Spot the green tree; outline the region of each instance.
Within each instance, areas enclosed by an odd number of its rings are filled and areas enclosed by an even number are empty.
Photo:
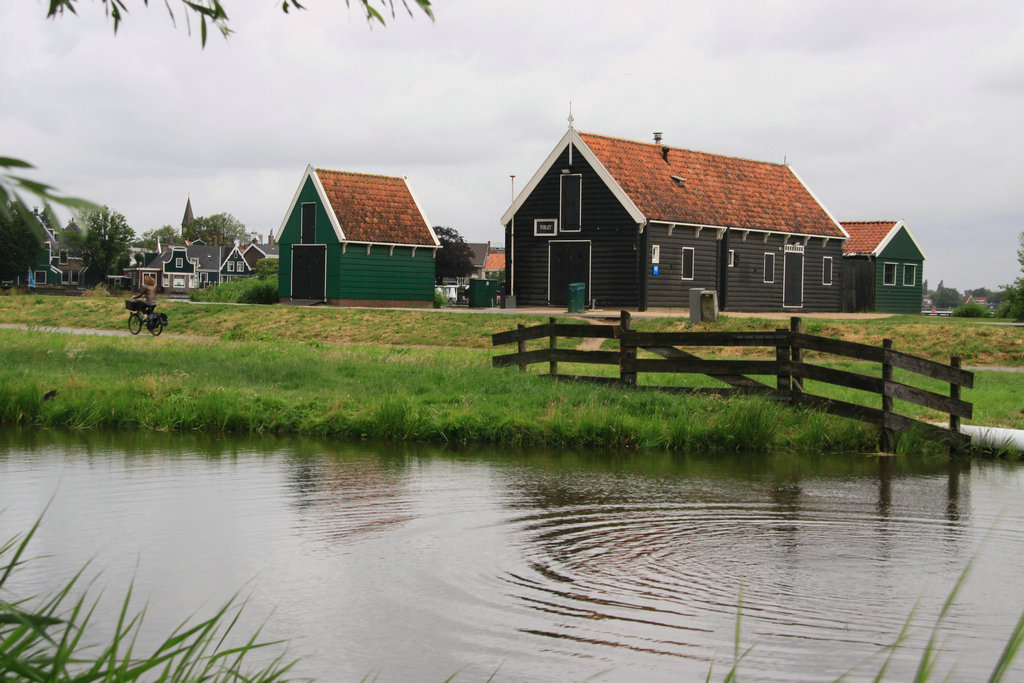
[[[247,240],[245,225],[229,213],[220,213],[207,217],[197,217],[184,226],[182,232],[186,238],[193,241],[199,239],[209,245],[220,245],[224,246],[242,244]]]
[[[134,233],[123,215],[104,206],[101,210],[88,212],[83,215],[82,220],[83,231],[69,237],[73,247],[77,248],[82,256],[83,264],[89,272],[92,279],[102,281],[110,274],[122,274],[116,270],[128,263],[129,246],[134,237]]]
[[[279,272],[279,258],[264,258],[257,261],[255,266],[256,276],[259,280],[264,280],[277,277]]]
[[[932,294],[933,303],[936,308],[943,309],[951,309],[959,306],[962,302],[962,295],[956,289],[944,287],[943,283],[941,280],[938,287]]]
[[[143,248],[152,251],[156,251],[159,243],[161,248],[169,244],[173,244],[177,238],[180,242],[180,237],[178,229],[170,225],[165,225],[161,227],[144,232],[141,237],[134,241],[133,246]]]
[[[0,215],[0,281],[12,281],[19,277],[23,283],[30,268],[37,263],[43,245],[39,236],[26,221],[33,220],[33,215],[17,205],[10,205],[5,201]]]
[[[1017,260],[1021,267],[1022,274],[1011,284],[1004,286],[1002,293],[1003,299],[997,314],[1001,317],[1012,318],[1019,321],[1024,319],[1024,231],[1018,235],[1020,247],[1017,253]]]
[[[441,246],[435,260],[435,281],[440,284],[445,278],[459,278],[464,277],[473,270],[471,251],[461,235],[456,229],[446,226],[434,226],[434,231]]]

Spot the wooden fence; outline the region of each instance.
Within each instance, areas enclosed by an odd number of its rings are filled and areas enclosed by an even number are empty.
[[[550,318],[548,324],[493,334],[492,345],[518,344],[517,352],[493,357],[493,366],[526,366],[537,363],[549,363],[548,376],[645,389],[681,392],[731,393],[736,392],[763,393],[796,406],[809,406],[826,412],[880,426],[880,448],[887,452],[894,450],[894,432],[916,430],[929,438],[942,440],[955,449],[967,444],[971,439],[960,433],[960,420],[972,418],[972,404],[961,399],[961,388],[973,388],[973,373],[961,369],[960,359],[955,357],[946,365],[894,350],[892,340],[884,340],[880,347],[805,334],[800,317],[792,317],[790,328],[766,332],[642,332],[630,330],[630,313],[622,311],[618,324],[565,324]],[[878,394],[880,406],[875,408],[807,393],[804,389],[804,379]],[[774,348],[774,360],[703,359],[678,347],[733,347],[737,346]],[[685,373],[706,375],[724,383],[726,387],[638,386],[638,373]],[[871,376],[804,361],[804,351],[822,352],[845,358],[881,364],[881,376]],[[948,414],[949,429],[894,413],[894,398]],[[897,368],[950,384],[948,396],[894,381],[892,373]],[[558,363],[618,365],[618,377],[559,374]],[[577,339],[618,339],[618,350],[586,350],[558,347],[558,338]],[[527,341],[547,338],[548,346],[527,351]],[[750,376],[775,376],[774,386]],[[639,357],[639,350],[649,352],[649,356]]]

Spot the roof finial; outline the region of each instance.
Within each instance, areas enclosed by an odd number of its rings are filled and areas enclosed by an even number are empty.
[[[572,112],[572,102],[570,99],[569,104],[569,114],[568,118],[569,128],[573,130],[573,126],[574,118]]]

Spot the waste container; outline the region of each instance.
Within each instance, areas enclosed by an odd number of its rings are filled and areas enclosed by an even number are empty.
[[[485,279],[474,278],[469,281],[468,299],[469,307],[474,308],[492,308],[497,306],[497,289],[498,281]]]
[[[568,313],[580,313],[584,312],[586,287],[585,283],[578,282],[569,284],[568,303]]]

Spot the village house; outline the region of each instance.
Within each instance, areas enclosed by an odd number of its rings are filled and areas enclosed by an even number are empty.
[[[788,165],[697,152],[664,145],[656,133],[653,144],[578,132],[571,126],[501,218],[505,230],[507,287],[517,305],[566,305],[570,283],[584,283],[586,304],[607,307],[687,307],[690,289],[715,290],[722,311],[839,311],[842,304],[842,245],[849,236]]]
[[[843,311],[850,312],[920,313],[924,305],[923,264],[926,257],[919,243],[904,221],[845,221],[841,224],[850,236],[844,247],[843,257],[844,287]]]
[[[434,295],[435,254],[440,244],[405,178],[318,169],[307,166],[274,240],[280,248],[279,277],[279,294],[282,301],[324,302],[335,305],[432,307]]]

